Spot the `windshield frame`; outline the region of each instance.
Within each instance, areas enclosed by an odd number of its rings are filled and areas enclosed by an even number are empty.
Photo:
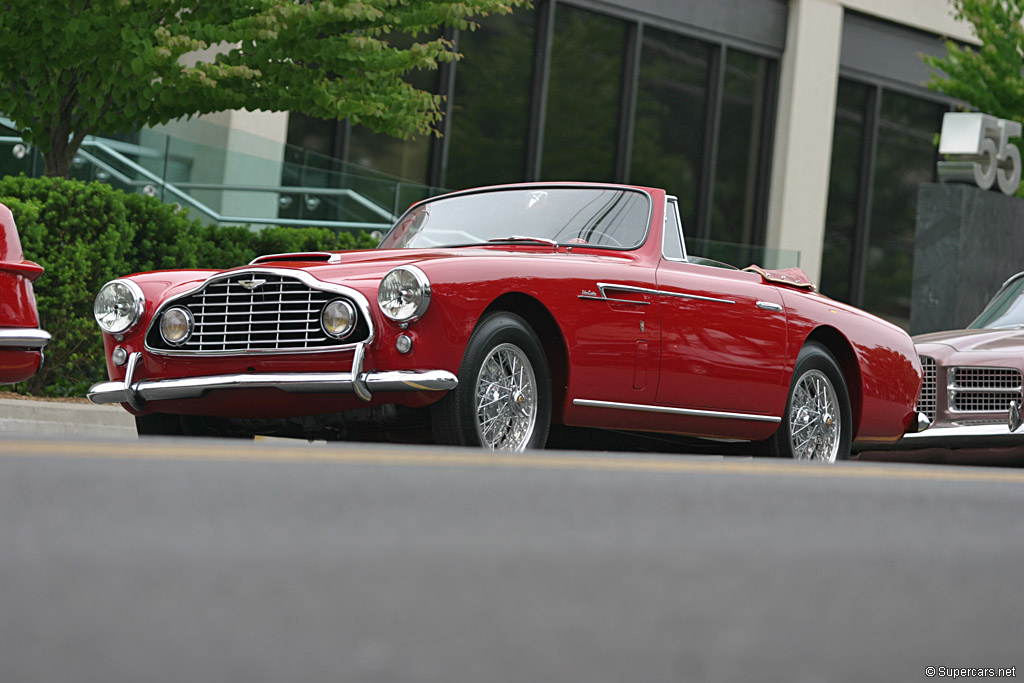
[[[1020,272],[1008,279],[988,302],[976,318],[965,329],[1006,329],[1024,326],[1024,314],[1020,322],[998,325],[993,325],[992,322],[999,320],[1011,310],[1013,302],[1024,299],[1024,272]],[[1011,292],[1016,292],[1001,313],[996,313],[993,309],[1007,298]]]
[[[415,203],[400,215],[381,239],[378,249],[438,249],[497,246],[516,244],[532,246],[542,246],[521,239],[522,235],[507,235],[511,239],[506,242],[500,237],[482,241],[421,246],[384,246],[398,227],[411,213],[440,200],[447,200],[465,196],[480,195],[503,192],[524,191],[569,190],[608,190],[638,193],[646,199],[647,207],[644,232],[637,244],[629,247],[572,242],[558,242],[556,248],[565,247],[607,250],[618,252],[634,251],[644,247],[652,234],[652,220],[654,212],[654,196],[645,188],[636,186],[611,183],[555,183],[532,183],[500,185],[476,188],[442,194]]]

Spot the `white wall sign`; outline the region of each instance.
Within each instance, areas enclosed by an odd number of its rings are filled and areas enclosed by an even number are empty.
[[[1021,156],[1017,147],[1007,139],[1021,136],[1022,127],[1020,123],[980,113],[949,112],[944,115],[940,138],[939,154],[947,155],[948,160],[938,162],[938,175],[940,182],[960,182],[973,184],[984,190],[991,189],[995,183],[1004,194],[1014,195],[1021,179]]]

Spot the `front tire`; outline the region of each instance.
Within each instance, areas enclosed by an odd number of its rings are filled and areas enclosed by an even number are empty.
[[[777,432],[768,442],[770,454],[780,457],[821,462],[833,462],[849,457],[852,434],[852,413],[847,386],[841,370],[831,353],[822,345],[811,341],[801,350],[797,360],[782,422]]]
[[[543,448],[550,427],[551,404],[550,376],[544,351],[536,335],[522,318],[512,313],[497,312],[483,318],[471,336],[458,375],[459,385],[434,406],[432,413],[435,440],[441,444],[482,447],[489,450],[513,452]]]

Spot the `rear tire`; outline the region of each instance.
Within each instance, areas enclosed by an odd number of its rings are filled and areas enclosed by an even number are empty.
[[[852,413],[847,386],[840,368],[831,353],[823,346],[815,342],[809,342],[801,350],[797,360],[782,422],[776,434],[767,441],[769,453],[778,457],[825,462],[832,462],[849,458],[852,434]]]
[[[432,420],[435,439],[440,444],[482,447],[489,450],[516,452],[544,447],[550,425],[551,405],[550,373],[543,349],[535,333],[521,317],[507,312],[496,312],[483,318],[471,336],[458,374],[459,384],[432,408]]]

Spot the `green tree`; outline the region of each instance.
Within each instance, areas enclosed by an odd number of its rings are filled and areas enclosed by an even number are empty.
[[[970,24],[982,46],[961,45],[952,41],[946,41],[947,54],[945,58],[923,56],[925,63],[945,73],[934,73],[927,84],[930,88],[966,102],[980,111],[1011,120],[1024,121],[1024,77],[1022,73],[1024,50],[1024,0],[952,0],[955,18]]]
[[[441,115],[440,97],[412,87],[404,77],[416,69],[430,69],[458,57],[451,42],[443,38],[416,39],[405,50],[388,43],[387,35],[436,36],[438,27],[474,28],[473,17],[506,12],[528,0],[127,0],[0,0],[0,110],[12,120],[25,140],[43,153],[46,175],[66,176],[73,157],[87,134],[127,130],[191,116],[233,109],[294,111],[326,119],[348,119],[377,131],[400,137],[431,132]]]

